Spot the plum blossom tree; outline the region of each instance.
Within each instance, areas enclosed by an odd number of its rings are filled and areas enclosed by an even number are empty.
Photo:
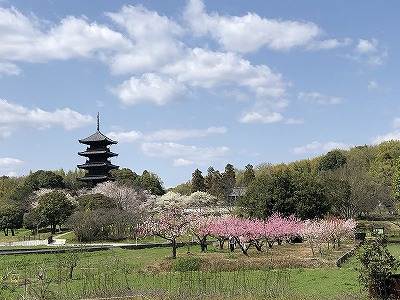
[[[93,194],[98,193],[108,197],[115,200],[120,208],[124,210],[140,210],[150,205],[155,201],[155,197],[148,192],[140,189],[136,189],[129,186],[117,183],[117,182],[108,181],[97,185],[88,193]]]
[[[189,196],[187,200],[187,206],[191,208],[197,209],[200,213],[207,213],[207,211],[210,207],[215,206],[216,206],[217,202],[217,198],[209,193],[200,191],[196,191]]]
[[[342,240],[346,239],[350,239],[354,238],[354,235],[356,226],[356,222],[351,219],[345,220],[337,218],[330,218],[332,219],[318,220],[306,220],[301,230],[301,234],[304,239],[309,243],[313,256],[315,255],[315,251],[317,248],[321,254],[322,250],[323,243],[328,243],[328,250],[329,248],[329,243],[332,243],[334,247],[336,246],[340,246]]]
[[[176,258],[177,243],[177,239],[188,232],[191,219],[190,214],[184,210],[187,206],[188,197],[171,191],[158,197],[155,202],[155,209],[152,215],[150,215],[148,219],[144,221],[140,229],[141,236],[152,235],[158,236],[171,242],[172,250],[172,258]]]
[[[160,212],[178,209],[179,210],[186,208],[187,208],[188,204],[188,196],[179,194],[179,193],[174,192],[170,191],[165,194],[161,196],[158,197],[155,202],[155,210]]]
[[[231,230],[229,229],[231,226],[231,216],[229,215],[221,215],[223,216],[216,217],[209,222],[208,224],[211,235],[217,239],[219,243],[219,247],[222,251],[225,242],[230,236]]]
[[[197,238],[199,245],[200,243],[201,251],[203,252],[207,250],[207,237],[211,235],[211,227],[209,226],[212,222],[215,217],[211,216],[207,216],[197,213],[192,213],[190,220],[190,233],[191,233]]]
[[[171,242],[172,250],[172,258],[176,259],[177,247],[177,238],[182,236],[188,232],[188,226],[190,222],[190,218],[188,214],[185,214],[183,209],[176,208],[161,212],[163,213],[151,217],[142,224],[141,228],[141,232],[143,236],[150,235],[155,235],[167,240]]]

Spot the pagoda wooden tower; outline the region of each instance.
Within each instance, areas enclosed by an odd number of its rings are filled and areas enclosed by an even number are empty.
[[[117,144],[117,142],[109,138],[100,132],[99,127],[99,114],[97,117],[97,131],[90,136],[84,139],[81,139],[78,141],[82,144],[88,145],[86,151],[78,152],[78,155],[86,157],[87,159],[85,163],[77,166],[78,168],[83,169],[87,171],[84,177],[78,178],[78,180],[82,181],[87,183],[89,187],[92,187],[99,183],[111,180],[112,181],[116,179],[112,176],[111,176],[109,172],[114,169],[118,169],[119,167],[111,163],[110,158],[118,155],[118,154],[111,152],[108,145]]]

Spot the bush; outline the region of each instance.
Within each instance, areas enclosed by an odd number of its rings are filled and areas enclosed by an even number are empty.
[[[204,259],[196,257],[191,257],[187,258],[178,258],[173,261],[172,266],[172,270],[175,271],[183,272],[194,271],[199,271],[204,260]]]
[[[362,251],[358,254],[358,258],[362,266],[360,270],[359,279],[369,290],[371,296],[384,297],[388,294],[386,283],[388,279],[398,267],[399,263],[389,251],[387,248],[387,236],[380,236],[375,239],[367,240],[362,248]]]

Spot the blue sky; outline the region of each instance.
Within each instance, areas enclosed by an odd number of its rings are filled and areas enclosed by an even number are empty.
[[[209,166],[222,171],[228,162],[241,170],[248,164],[288,162],[318,156],[334,148],[346,149],[359,145],[375,145],[385,140],[400,139],[399,63],[400,59],[399,19],[400,1],[340,1],[192,0],[156,1],[0,0],[0,175],[25,175],[39,169],[53,170],[57,169],[72,170],[85,159],[76,154],[86,148],[77,141],[94,133],[96,129],[96,114],[100,112],[100,131],[119,142],[110,149],[120,154],[112,162],[141,174],[145,169],[157,174],[168,188],[190,180],[194,169],[199,168],[205,175]]]

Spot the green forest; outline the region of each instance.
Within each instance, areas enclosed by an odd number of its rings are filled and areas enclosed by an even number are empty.
[[[182,195],[189,195],[195,192],[204,192],[214,197],[216,205],[234,208],[238,215],[264,219],[277,212],[287,216],[293,214],[302,219],[320,218],[331,215],[346,218],[388,217],[397,214],[397,202],[400,196],[400,141],[390,141],[372,146],[367,145],[354,147],[348,150],[332,150],[318,157],[287,163],[275,164],[265,163],[255,166],[248,164],[241,170],[228,163],[223,171],[215,170],[211,165],[204,176],[199,169],[194,170],[191,179],[169,190]],[[76,179],[84,175],[81,170],[68,171],[60,170],[40,170],[32,172],[28,176],[14,177],[1,176],[0,181],[0,227],[5,235],[13,235],[16,228],[27,228],[34,231],[43,226],[50,226],[54,233],[56,226],[65,223],[74,211],[86,211],[92,206],[97,209],[111,208],[124,211],[124,206],[135,205],[139,206],[151,198],[160,196],[168,192],[163,186],[162,180],[154,173],[146,170],[140,175],[127,168],[112,171],[118,186],[130,189],[132,193],[128,197],[135,198],[131,204],[127,205],[128,200],[118,199],[114,206],[110,202],[113,196],[99,190],[96,196],[85,196],[85,185]],[[242,193],[237,197],[231,197],[238,188]],[[102,197],[110,200],[103,202]]]

